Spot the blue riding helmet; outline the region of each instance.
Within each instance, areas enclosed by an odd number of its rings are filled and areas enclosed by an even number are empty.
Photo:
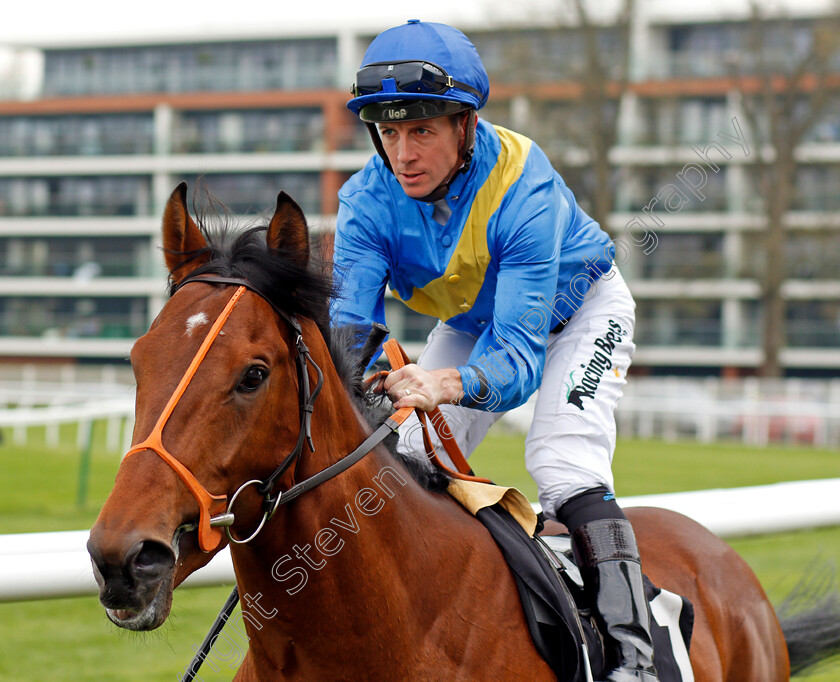
[[[406,24],[386,30],[377,36],[366,51],[352,91],[354,96],[347,104],[348,108],[367,122],[422,119],[454,113],[468,109],[478,110],[486,103],[489,93],[489,81],[486,71],[474,46],[461,31],[444,24],[409,20]]]

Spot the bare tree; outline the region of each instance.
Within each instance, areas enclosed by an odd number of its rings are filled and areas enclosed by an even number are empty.
[[[796,197],[797,149],[824,111],[832,95],[840,92],[840,71],[837,66],[840,55],[840,12],[837,7],[827,16],[807,24],[799,23],[784,17],[769,17],[760,4],[753,0],[744,51],[729,60],[735,86],[757,150],[753,164],[759,184],[766,224],[761,245],[765,254],[766,265],[761,277],[761,301],[763,316],[763,359],[760,372],[763,377],[782,376],[780,353],[786,343],[785,333],[786,319],[782,288],[786,272],[785,244],[789,212]]]
[[[620,101],[627,88],[629,78],[631,22],[636,0],[624,0],[614,21],[607,25],[593,22],[586,0],[571,0],[578,18],[585,54],[584,69],[575,76],[582,89],[578,107],[581,113],[585,132],[583,142],[589,152],[589,157],[594,179],[592,201],[592,217],[605,228],[609,230],[609,217],[613,210],[616,185],[613,169],[609,156],[610,151],[617,141]],[[616,43],[613,50],[604,51],[604,42],[607,36]]]
[[[524,116],[513,115],[502,119],[538,141],[556,167],[571,180],[578,198],[588,206],[593,218],[607,229],[613,208],[617,182],[609,154],[617,139],[620,100],[627,87],[629,74],[630,30],[635,0],[622,0],[617,12],[606,19],[601,15],[596,18],[591,0],[557,0],[554,11],[543,17],[539,31],[520,31],[516,38],[504,41],[504,55],[500,65],[490,72],[494,82],[507,84],[501,88],[502,94],[523,106],[529,113]],[[585,150],[585,158],[568,163],[570,150]],[[569,49],[559,51],[553,48],[564,45]],[[585,172],[580,174],[581,161]]]

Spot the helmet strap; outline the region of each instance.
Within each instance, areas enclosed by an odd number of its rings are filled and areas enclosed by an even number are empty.
[[[380,156],[388,170],[393,173],[391,165],[383,146],[382,141],[375,123],[367,122],[365,124],[375,148],[379,156]]]
[[[458,161],[452,170],[440,185],[430,193],[422,197],[416,198],[417,201],[428,203],[437,201],[444,198],[448,194],[450,185],[460,173],[466,173],[471,165],[474,149],[477,114],[476,109],[468,108],[467,113],[466,128],[464,140],[459,150]],[[376,124],[367,122],[366,126],[371,137],[375,148],[388,170],[393,173],[392,167],[383,146]]]

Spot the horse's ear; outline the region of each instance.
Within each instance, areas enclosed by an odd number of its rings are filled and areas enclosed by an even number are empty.
[[[276,209],[268,228],[267,235],[267,244],[270,249],[281,250],[287,254],[302,267],[308,267],[310,250],[308,229],[303,211],[294,200],[282,191],[278,194]]]
[[[162,226],[163,244],[166,265],[174,282],[178,282],[200,265],[208,260],[209,254],[205,253],[191,258],[191,254],[195,254],[206,247],[206,240],[190,215],[187,206],[187,183],[183,182],[178,185],[169,198],[165,207]]]

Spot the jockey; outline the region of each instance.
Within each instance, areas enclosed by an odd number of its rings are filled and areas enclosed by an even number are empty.
[[[578,206],[574,196],[538,146],[528,138],[477,118],[477,112],[487,101],[490,83],[478,53],[463,33],[449,26],[413,20],[377,35],[364,56],[348,107],[366,123],[378,153],[340,189],[335,245],[335,274],[340,293],[331,310],[333,325],[367,328],[374,322],[384,323],[385,286],[408,307],[438,320],[417,363],[392,372],[383,385],[397,408],[440,406],[461,449],[468,456],[503,412],[521,405],[538,390],[534,416],[525,444],[526,466],[537,483],[543,512],[567,525],[589,595],[608,641],[611,682],[656,681],[649,619],[636,540],[629,522],[615,500],[611,467],[616,435],[614,412],[633,355],[634,300],[613,262],[614,246],[605,232]],[[425,450],[418,430],[401,427],[400,450],[421,455]]]

